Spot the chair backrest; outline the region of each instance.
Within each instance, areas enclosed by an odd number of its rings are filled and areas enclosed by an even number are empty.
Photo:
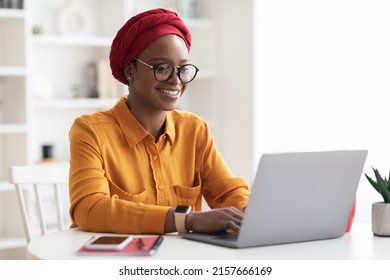
[[[60,187],[68,187],[68,181],[69,165],[65,164],[53,164],[55,165],[43,164],[42,165],[32,166],[14,166],[9,168],[9,182],[15,186],[16,193],[20,211],[22,216],[22,221],[27,243],[31,241],[34,236],[31,225],[31,215],[28,211],[24,197],[24,191],[28,194],[33,193],[33,197],[32,201],[36,204],[37,216],[39,224],[39,229],[38,236],[44,235],[48,232],[45,220],[44,210],[49,211],[55,211],[58,228],[59,231],[65,229],[64,221],[65,217],[63,213],[61,191]],[[54,198],[51,199],[55,206],[55,209],[44,209],[42,202],[42,190],[44,186],[47,190],[48,186],[53,188],[52,197],[54,193]],[[29,191],[33,189],[33,192]]]

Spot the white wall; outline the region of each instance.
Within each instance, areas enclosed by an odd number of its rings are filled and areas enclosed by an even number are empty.
[[[247,180],[248,184],[251,184],[253,177],[253,143],[254,139],[253,128],[253,112],[252,108],[253,100],[253,80],[252,65],[253,37],[252,28],[253,24],[252,13],[252,0],[216,0],[217,10],[216,19],[217,17],[218,51],[217,60],[219,80],[218,88],[220,101],[217,109],[219,114],[220,138],[218,144],[222,154],[235,176],[242,177]]]
[[[344,149],[366,148],[369,153],[364,171],[372,175],[371,166],[377,167],[384,173],[388,173],[390,168],[390,102],[390,0],[329,0],[323,1],[301,0],[279,0],[265,1],[254,1],[254,70],[255,149],[256,159],[262,152],[277,151]],[[362,176],[358,192],[356,221],[370,222],[371,202],[382,199]]]

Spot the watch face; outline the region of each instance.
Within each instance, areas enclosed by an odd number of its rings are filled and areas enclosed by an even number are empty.
[[[186,213],[190,210],[190,206],[184,205],[180,205],[176,207],[175,212],[176,213]]]

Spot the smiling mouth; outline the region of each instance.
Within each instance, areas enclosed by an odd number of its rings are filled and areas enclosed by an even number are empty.
[[[180,96],[181,90],[177,89],[173,90],[163,89],[158,88],[160,89],[158,89],[161,95],[169,97],[176,98]]]

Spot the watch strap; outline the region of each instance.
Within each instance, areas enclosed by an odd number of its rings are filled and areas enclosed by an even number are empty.
[[[174,214],[175,223],[176,229],[179,233],[183,233],[188,231],[186,228],[185,221],[186,223],[186,217],[189,212],[190,214],[191,208],[192,210],[191,206],[185,205],[180,205],[176,207]]]
[[[185,221],[187,214],[183,213],[175,213],[175,220],[176,230],[180,233],[188,232],[187,231],[185,224]]]

